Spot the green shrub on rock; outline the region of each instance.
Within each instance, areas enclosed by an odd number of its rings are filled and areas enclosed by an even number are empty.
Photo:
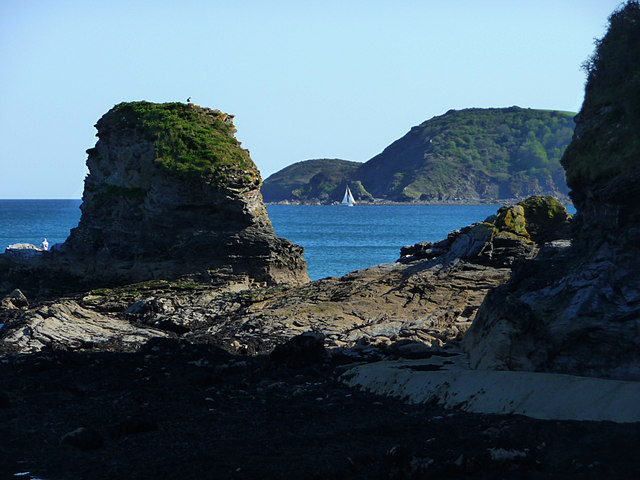
[[[97,126],[101,138],[107,138],[112,135],[133,134],[141,136],[154,143],[156,157],[155,164],[175,175],[185,178],[200,178],[217,185],[230,180],[234,183],[251,183],[259,181],[260,176],[257,168],[246,151],[234,136],[233,116],[211,109],[176,102],[163,104],[142,101],[120,103],[114,107],[98,121]]]
[[[570,217],[564,206],[553,197],[533,196],[513,206],[506,206],[499,209],[495,223],[495,227],[500,234],[504,232],[538,242],[545,241],[557,238],[568,225]]]

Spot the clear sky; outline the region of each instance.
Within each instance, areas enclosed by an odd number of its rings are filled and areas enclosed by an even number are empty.
[[[265,177],[297,161],[315,158],[338,158],[365,162],[416,125],[450,109],[511,106],[576,111],[581,107],[585,76],[579,65],[594,51],[593,39],[603,37],[609,15],[621,2],[617,0],[383,0],[166,1],[0,0],[0,198],[81,198],[87,153],[96,141],[94,123],[117,102],[143,100],[158,102],[185,101],[190,95],[194,103],[236,115],[237,136]]]

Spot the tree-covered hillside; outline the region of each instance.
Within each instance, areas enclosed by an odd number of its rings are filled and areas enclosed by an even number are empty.
[[[452,110],[412,128],[406,135],[389,146],[384,151],[361,166],[355,176],[374,197],[398,201],[423,200],[427,201],[480,200],[522,198],[537,194],[562,196],[568,193],[562,167],[559,161],[572,136],[574,128],[573,113],[512,107],[508,108]]]
[[[345,188],[346,182],[359,167],[361,163],[337,159],[316,159],[298,162],[283,169],[267,178],[264,182],[261,189],[265,202],[280,202],[287,201],[309,203],[330,203],[337,200],[338,191]]]
[[[403,137],[391,144],[382,152],[364,164],[334,160],[313,160],[294,164],[269,177],[265,182],[262,191],[267,202],[291,201],[331,203],[340,200],[348,183],[357,201],[438,202],[493,202],[526,198],[532,195],[552,195],[564,201],[568,200],[568,190],[560,160],[572,137],[575,125],[572,112],[526,109],[515,107],[505,108],[452,110],[414,127]]]

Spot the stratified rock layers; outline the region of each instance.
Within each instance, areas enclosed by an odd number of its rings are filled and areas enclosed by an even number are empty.
[[[106,285],[119,285],[152,279],[170,279],[183,278],[217,284],[230,282],[274,284],[279,283],[304,283],[308,281],[302,248],[275,235],[260,193],[260,173],[247,152],[234,137],[233,117],[216,110],[178,103],[158,104],[146,102],[117,104],[97,122],[98,142],[88,153],[89,174],[85,181],[81,220],[61,249],[45,256],[37,267],[46,272],[58,272],[71,289],[83,289]],[[53,277],[46,273],[41,276],[41,287],[45,290]],[[34,291],[32,277],[31,284],[15,285],[28,291]]]
[[[514,272],[509,282],[489,294],[478,312],[475,323],[467,333],[464,342],[474,367],[525,370],[539,370],[619,378],[640,379],[640,215],[637,202],[640,197],[640,141],[638,135],[640,123],[640,4],[630,2],[610,17],[610,28],[588,63],[589,74],[583,107],[577,118],[575,135],[562,160],[577,211],[571,247],[541,254],[534,261],[522,264]]]

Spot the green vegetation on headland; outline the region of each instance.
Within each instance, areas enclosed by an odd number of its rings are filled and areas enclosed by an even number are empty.
[[[340,200],[348,183],[357,201],[377,200],[401,202],[451,202],[496,201],[502,199],[519,199],[534,195],[552,195],[564,197],[568,192],[560,159],[571,139],[574,130],[573,113],[548,110],[537,110],[511,107],[505,108],[452,110],[412,128],[405,136],[390,145],[381,153],[357,168],[338,172],[336,163],[325,163],[319,175],[331,178],[331,182],[297,181],[286,197],[284,187],[290,183],[288,167],[265,180],[263,191],[265,201],[294,201],[332,203]],[[280,188],[277,196],[272,194],[271,185],[277,181]],[[306,162],[299,162],[296,169],[301,170]]]
[[[199,178],[215,184],[225,181],[231,172],[243,182],[252,182],[259,178],[259,173],[248,152],[244,150],[234,136],[233,116],[214,110],[177,102],[160,104],[142,101],[120,103],[114,107],[97,122],[100,139],[112,135],[132,134],[141,136],[154,143],[156,155],[155,164],[173,174],[185,178]]]
[[[337,159],[314,159],[295,163],[270,176],[264,183],[262,187],[262,194],[266,201],[274,202],[291,201],[306,201],[312,198],[316,198],[321,202],[330,202],[334,191],[343,185],[345,178],[350,178],[357,170],[361,163]]]

